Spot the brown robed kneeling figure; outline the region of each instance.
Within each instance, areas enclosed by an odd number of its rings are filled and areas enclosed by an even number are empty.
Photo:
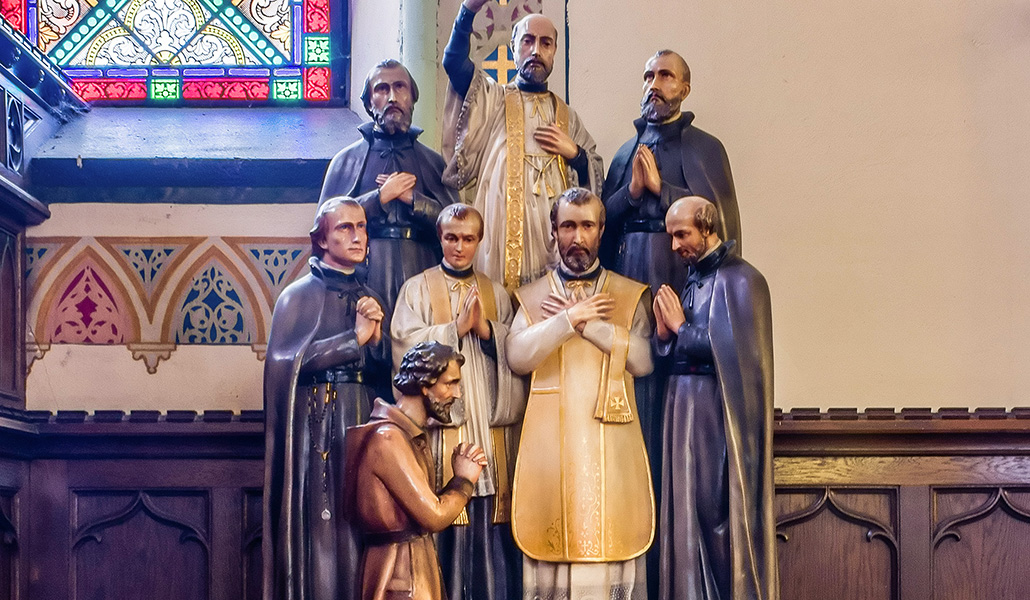
[[[436,477],[426,426],[430,418],[449,423],[451,406],[460,397],[461,369],[465,358],[450,346],[430,341],[417,344],[404,355],[393,385],[402,393],[395,405],[377,399],[368,424],[349,429],[347,433],[345,490],[345,511],[351,523],[361,532],[364,548],[360,572],[360,599],[365,600],[440,600],[443,596],[443,586],[435,544],[431,535],[449,526],[468,503],[480,474],[487,461],[483,450],[475,444],[463,443],[454,448],[451,459],[453,476],[438,495],[432,484]]]
[[[773,508],[772,437],[773,375],[770,291],[762,274],[737,255],[734,240],[720,241],[717,208],[703,197],[686,197],[676,201],[665,216],[672,249],[688,264],[687,282],[679,292],[663,284],[654,297],[657,354],[672,358],[664,406],[663,453],[659,527],[660,565],[659,600],[776,600],[779,596]]]

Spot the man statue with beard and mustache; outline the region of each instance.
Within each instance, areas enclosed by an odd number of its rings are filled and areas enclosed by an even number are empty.
[[[529,14],[514,25],[510,45],[519,70],[515,81],[502,87],[469,60],[472,20],[487,0],[464,0],[442,59],[450,84],[444,119],[444,151],[449,154],[445,180],[459,189],[476,182],[474,205],[485,218],[486,234],[474,265],[477,271],[503,284],[510,291],[539,277],[558,262],[548,216],[555,198],[566,189],[578,185],[599,192],[603,179],[603,166],[593,140],[574,111],[546,87],[553,65],[558,34],[552,22],[540,14]]]
[[[648,375],[652,369],[648,287],[602,268],[596,257],[604,227],[604,208],[599,198],[584,188],[572,188],[557,199],[551,218],[561,258],[559,267],[516,292],[519,308],[507,340],[508,362],[513,372],[533,375],[513,483],[512,528],[516,542],[527,557],[524,561],[524,598],[583,600],[589,598],[633,600],[646,598],[644,553],[653,542],[655,505],[648,462],[634,402],[633,377]]]
[[[648,284],[655,293],[661,284],[668,283],[678,290],[684,281],[685,271],[670,249],[670,240],[665,231],[664,217],[669,206],[676,199],[693,194],[711,198],[720,213],[721,238],[736,240],[740,249],[740,221],[731,173],[725,149],[718,139],[692,125],[693,112],[680,112],[681,104],[690,92],[690,70],[682,57],[670,50],[660,50],[645,64],[641,118],[633,121],[638,133],[618,150],[610,167],[602,195],[608,212],[610,236],[602,253],[602,261],[618,273]]]
[[[453,475],[438,494],[435,487],[436,470],[426,430],[430,417],[442,423],[450,423],[451,406],[460,396],[461,373],[464,357],[452,347],[433,341],[418,343],[404,355],[393,384],[401,394],[395,405],[377,399],[369,424],[349,429],[347,433],[346,468],[346,511],[349,519],[362,531],[364,547],[359,598],[363,600],[443,600],[444,592],[433,534],[449,526],[471,498],[476,481],[487,462],[483,449],[473,443],[461,443],[448,450]],[[351,599],[350,595],[341,594],[338,598]]]
[[[667,211],[666,221],[672,249],[688,263],[687,281],[680,294],[663,284],[655,294],[656,343],[659,354],[672,358],[664,408],[663,461],[659,525],[659,600],[776,600],[779,596],[773,496],[772,448],[773,372],[770,294],[763,275],[737,255],[734,241],[720,242],[717,207],[703,198],[689,197],[677,200]]]
[[[674,200],[692,194],[713,198],[720,215],[722,239],[735,239],[740,249],[740,225],[736,198],[726,152],[718,139],[692,125],[693,112],[680,112],[680,105],[690,92],[690,70],[683,58],[670,50],[660,50],[645,64],[641,117],[634,122],[638,134],[619,149],[609,170],[602,196],[608,211],[609,233],[602,251],[602,262],[618,273],[649,285],[653,294],[664,283],[680,290],[685,280],[686,270],[671,249],[664,222],[665,212]],[[666,378],[664,361],[658,359],[653,376],[636,380],[637,396],[644,436],[651,456],[655,485],[660,486],[660,454],[655,447],[661,435],[660,403]]]
[[[354,197],[364,208],[368,222],[370,265],[367,284],[383,299],[386,323],[390,322],[398,291],[405,280],[440,262],[440,248],[435,229],[436,219],[442,207],[458,201],[457,192],[441,183],[444,161],[439,154],[416,140],[423,130],[411,125],[413,109],[419,95],[417,85],[406,68],[396,60],[389,59],[379,63],[368,72],[361,97],[366,111],[374,121],[358,127],[363,138],[344,149],[333,158],[326,172],[319,202],[340,194]]]

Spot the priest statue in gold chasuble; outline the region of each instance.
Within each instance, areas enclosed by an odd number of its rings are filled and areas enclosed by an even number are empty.
[[[524,598],[646,598],[645,553],[655,538],[655,503],[649,466],[635,402],[633,378],[649,374],[653,367],[650,345],[650,292],[647,286],[602,268],[597,257],[604,220],[604,208],[599,198],[584,188],[572,188],[560,196],[551,217],[561,259],[559,266],[515,292],[518,308],[507,342],[508,363],[514,373],[533,374],[513,481],[512,528],[516,543],[524,553]]]

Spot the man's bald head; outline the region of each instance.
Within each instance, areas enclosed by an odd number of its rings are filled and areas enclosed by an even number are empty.
[[[672,240],[672,250],[678,254],[689,264],[694,264],[703,257],[707,250],[719,243],[720,238],[717,232],[719,224],[718,210],[713,203],[702,197],[696,196],[688,196],[677,200],[671,205],[666,214],[666,229]]]
[[[524,31],[530,28],[531,23],[533,30],[549,28],[551,33],[551,37],[556,43],[558,34],[556,28],[551,20],[542,14],[532,13],[525,16],[515,23],[512,30],[512,47],[516,48],[516,42]]]
[[[522,81],[535,85],[544,85],[553,68],[554,59],[557,45],[557,29],[547,17],[539,14],[529,14],[518,21],[512,29],[511,47],[518,71],[518,76]]]

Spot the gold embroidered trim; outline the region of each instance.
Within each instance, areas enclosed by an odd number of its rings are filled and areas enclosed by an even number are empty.
[[[525,143],[524,110],[521,93],[516,87],[512,86],[505,89],[505,105],[507,160],[506,205],[506,222],[504,260],[504,286],[510,293],[521,285],[521,273],[524,245],[524,165]]]

